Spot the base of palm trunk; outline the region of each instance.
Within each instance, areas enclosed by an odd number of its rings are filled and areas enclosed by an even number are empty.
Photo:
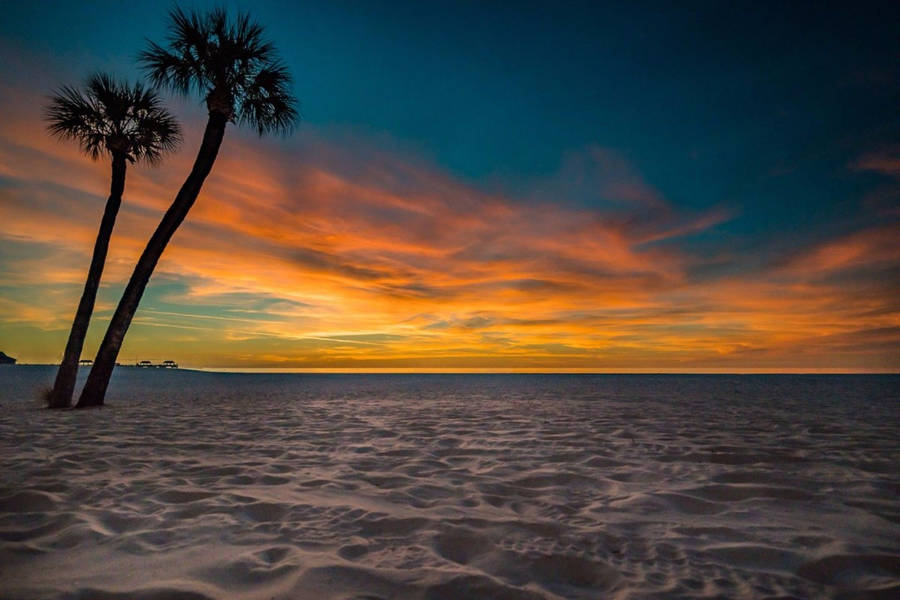
[[[47,392],[43,398],[46,407],[50,409],[62,409],[71,407],[71,395],[66,396],[66,394],[54,389]]]
[[[82,408],[86,408],[99,406],[103,405],[104,401],[102,396],[98,397],[92,395],[87,397],[83,394],[74,408],[78,409]]]

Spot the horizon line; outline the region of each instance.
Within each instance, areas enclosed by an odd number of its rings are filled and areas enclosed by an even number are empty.
[[[805,375],[900,375],[900,371],[874,368],[868,369],[824,367],[820,368],[760,367],[730,368],[721,367],[673,368],[645,367],[620,368],[486,367],[242,367],[238,366],[223,367],[180,366],[177,370],[217,373],[322,374],[581,374],[635,375],[639,374],[682,375],[745,375],[768,374]],[[18,363],[10,366],[42,366],[57,367],[57,363]],[[117,367],[135,367],[129,364]]]
[[[900,371],[844,369],[800,369],[748,368],[739,370],[710,368],[681,369],[651,368],[512,368],[481,368],[477,367],[461,368],[449,367],[445,368],[391,367],[378,368],[368,367],[299,368],[257,367],[203,367],[191,369],[206,372],[258,373],[306,373],[389,374],[393,373],[400,374],[607,374],[611,375],[624,374],[682,374],[687,375],[710,374],[876,374],[897,375]]]

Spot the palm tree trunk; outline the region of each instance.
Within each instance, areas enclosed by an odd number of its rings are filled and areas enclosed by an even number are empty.
[[[199,194],[203,184],[214,163],[224,136],[227,123],[226,115],[216,112],[210,112],[202,143],[192,170],[146,246],[136,266],[104,336],[76,408],[102,405],[109,382],[125,335],[135,314],[146,286],[158,261],[171,238],[188,213]]]
[[[120,206],[125,184],[127,164],[125,155],[121,153],[113,153],[112,171],[110,192],[95,243],[92,259],[88,274],[59,369],[48,402],[49,408],[64,408],[70,406],[78,370],[78,365],[105,263],[111,236]]]

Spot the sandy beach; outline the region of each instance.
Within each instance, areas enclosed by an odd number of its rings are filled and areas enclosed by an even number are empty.
[[[0,368],[0,597],[7,599],[291,599],[834,598],[894,598],[900,595],[900,430],[897,376],[260,375],[119,370],[104,409],[58,412],[39,410],[34,391],[53,378],[49,367]]]

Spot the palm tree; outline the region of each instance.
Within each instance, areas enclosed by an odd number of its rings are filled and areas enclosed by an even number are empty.
[[[137,83],[131,86],[104,74],[96,74],[87,80],[84,91],[68,86],[62,87],[52,95],[45,114],[50,133],[58,138],[77,141],[84,152],[95,161],[107,154],[112,158],[112,176],[110,192],[95,243],[89,271],[54,385],[47,399],[50,408],[67,408],[71,403],[79,361],[107,254],[110,239],[124,190],[127,163],[140,161],[157,164],[164,153],[173,151],[180,141],[180,129],[155,92]]]
[[[170,29],[167,49],[154,43],[140,55],[140,61],[152,82],[184,95],[196,90],[203,98],[208,110],[208,120],[201,145],[192,169],[141,255],[106,332],[79,400],[77,407],[101,405],[124,337],[136,311],[145,288],[160,257],[171,238],[190,210],[213,166],[229,122],[246,124],[255,128],[260,136],[268,132],[289,133],[298,118],[294,99],[289,90],[291,81],[286,68],[279,60],[272,45],[263,39],[263,29],[243,13],[232,21],[222,8],[203,14],[175,9],[170,11]]]

